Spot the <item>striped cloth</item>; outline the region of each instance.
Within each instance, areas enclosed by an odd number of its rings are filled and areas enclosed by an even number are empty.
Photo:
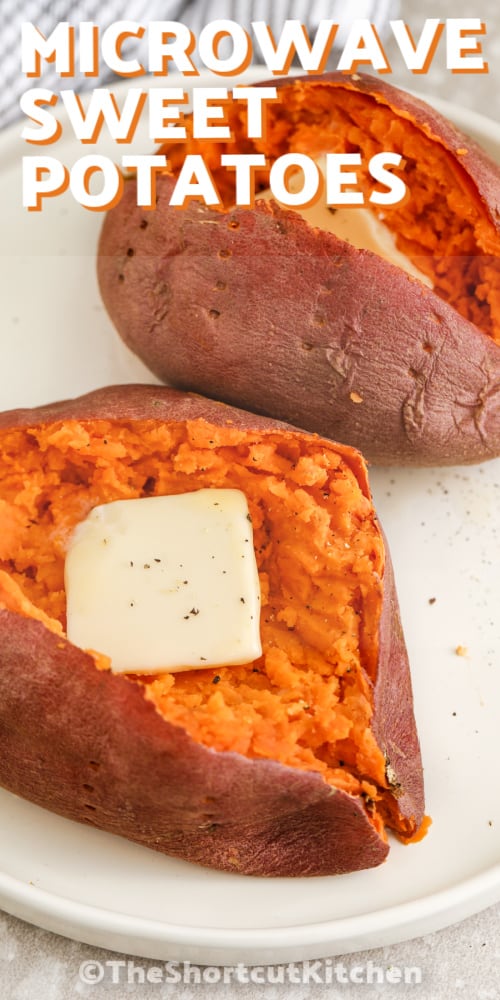
[[[49,35],[59,21],[65,21],[75,25],[82,21],[92,21],[103,29],[113,22],[126,19],[145,24],[154,20],[174,20],[187,24],[196,36],[207,22],[226,17],[247,26],[253,21],[265,21],[277,36],[285,19],[298,19],[307,25],[312,34],[320,20],[329,19],[342,25],[335,40],[337,45],[342,45],[350,22],[355,18],[368,18],[375,23],[382,35],[389,18],[397,14],[398,0],[79,0],[75,3],[68,0],[0,0],[0,128],[17,119],[20,115],[19,102],[20,95],[31,86],[42,86],[54,91],[61,89],[61,80],[50,65],[45,63],[43,77],[35,81],[27,80],[21,71],[20,48],[21,27],[22,21],[29,21],[36,25],[45,36]],[[70,85],[76,89],[92,88],[110,80],[110,74],[103,71],[102,78],[75,78]],[[141,42],[124,49],[124,54],[144,59]],[[63,85],[69,86],[67,79]]]

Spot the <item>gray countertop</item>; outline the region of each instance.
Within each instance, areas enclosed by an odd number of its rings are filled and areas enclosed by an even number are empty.
[[[326,972],[329,965],[315,966],[297,963],[294,982],[276,985],[271,981],[262,985],[216,982],[194,985],[161,981],[156,984],[146,978],[149,970],[164,968],[164,963],[127,956],[80,944],[51,934],[8,916],[0,916],[0,984],[4,1000],[74,1000],[78,997],[111,1000],[127,997],[190,1000],[206,995],[211,1000],[256,1000],[257,996],[269,1000],[322,1000],[346,997],[370,1000],[400,999],[427,1000],[498,1000],[500,976],[500,906],[496,906],[446,930],[404,943],[342,957],[338,955],[334,961],[345,966],[344,978],[355,972],[357,966],[390,969],[419,969],[421,981],[403,986],[370,984],[328,984]],[[100,963],[105,976],[97,986],[87,985],[81,980],[86,975],[84,963]],[[121,967],[114,974],[120,983],[113,982],[113,963],[124,960],[135,963],[131,973]],[[143,971],[145,980],[141,985],[139,969]]]
[[[0,914],[0,995],[7,1000],[66,1000],[77,997],[174,997],[185,1000],[206,994],[212,997],[264,997],[268,1000],[304,1000],[308,997],[361,997],[371,1000],[399,996],[437,1000],[455,1000],[460,996],[489,1000],[500,998],[500,903],[447,929],[404,943],[334,959],[336,963],[343,962],[348,970],[360,965],[366,968],[369,961],[383,968],[419,968],[422,982],[397,987],[390,984],[347,984],[307,982],[307,967],[297,966],[296,983],[267,982],[259,986],[241,982],[226,986],[221,980],[197,985],[171,983],[149,971],[162,963],[134,958],[143,971],[134,973],[132,984],[122,977],[119,985],[113,982],[111,961],[133,958],[81,944],[37,928],[6,914]],[[413,78],[389,44],[388,49],[394,72],[386,79],[400,86],[445,99],[480,112],[500,123],[500,9],[497,0],[484,0],[480,7],[465,1],[403,0],[401,15],[418,33],[425,17],[454,17],[481,16],[488,26],[484,47],[491,72],[483,75],[453,75],[446,71],[441,49],[427,75]],[[85,961],[101,963],[104,975],[99,985],[85,984],[79,971]]]

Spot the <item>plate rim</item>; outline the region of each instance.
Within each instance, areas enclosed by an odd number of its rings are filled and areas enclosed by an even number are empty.
[[[500,862],[477,874],[437,892],[384,909],[372,910],[362,915],[274,927],[245,928],[189,926],[125,914],[73,900],[0,872],[0,903],[7,912],[74,940],[74,927],[78,927],[80,941],[116,951],[119,941],[124,951],[144,957],[186,960],[195,950],[203,956],[204,963],[229,964],[247,959],[256,952],[254,965],[266,960],[274,964],[294,958],[301,952],[301,959],[316,959],[330,955],[347,954],[370,948],[407,941],[456,923],[500,900]],[[138,945],[148,940],[154,950]]]

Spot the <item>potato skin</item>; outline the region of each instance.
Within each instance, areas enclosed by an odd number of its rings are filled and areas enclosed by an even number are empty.
[[[134,682],[96,669],[92,657],[33,620],[0,609],[0,784],[9,790],[66,817],[88,823],[167,854],[223,870],[255,875],[276,876],[336,874],[379,865],[386,857],[389,847],[369,822],[363,800],[333,789],[318,775],[264,760],[250,760],[238,754],[215,752],[195,742],[181,728],[164,721]],[[401,814],[420,823],[423,812],[422,766],[413,713],[410,676],[389,559],[386,555],[379,672],[375,690],[374,730],[395,774],[395,794]],[[151,386],[125,386],[99,390],[78,399],[32,410],[15,410],[0,417],[0,427],[33,425],[61,419],[194,419],[201,416],[212,422],[245,428],[280,426],[275,423],[193,395]],[[368,492],[364,462],[352,449],[338,448],[357,470],[363,491]]]
[[[128,180],[122,200],[105,218],[99,246],[98,273],[102,299],[121,337],[161,380],[180,388],[194,390],[353,445],[374,463],[424,466],[462,464],[485,460],[500,454],[500,347],[427,287],[369,251],[361,251],[323,231],[311,229],[301,218],[272,204],[220,212],[194,202],[181,210],[168,206],[174,182],[170,177],[158,178],[156,212],[146,212],[136,206],[136,182]],[[466,175],[473,199],[479,199],[497,229],[500,217],[500,174],[480,148],[425,104],[382,82],[331,73],[319,81],[364,93],[367,99],[391,105],[400,116],[412,118],[425,134],[453,153],[467,145],[468,155],[457,157],[457,167]],[[280,87],[290,86],[290,80],[272,81]]]

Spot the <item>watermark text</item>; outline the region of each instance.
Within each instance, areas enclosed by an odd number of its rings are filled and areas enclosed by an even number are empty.
[[[103,962],[90,959],[81,963],[79,970],[79,981],[90,986],[105,982],[118,985],[145,984],[183,984],[208,986],[218,984],[263,984],[380,985],[418,985],[422,983],[422,969],[416,966],[385,965],[371,961],[348,964],[328,958],[328,959],[273,965],[246,965],[241,963],[231,966],[202,966],[188,962],[167,961],[157,965],[141,964],[129,959],[110,959]]]

